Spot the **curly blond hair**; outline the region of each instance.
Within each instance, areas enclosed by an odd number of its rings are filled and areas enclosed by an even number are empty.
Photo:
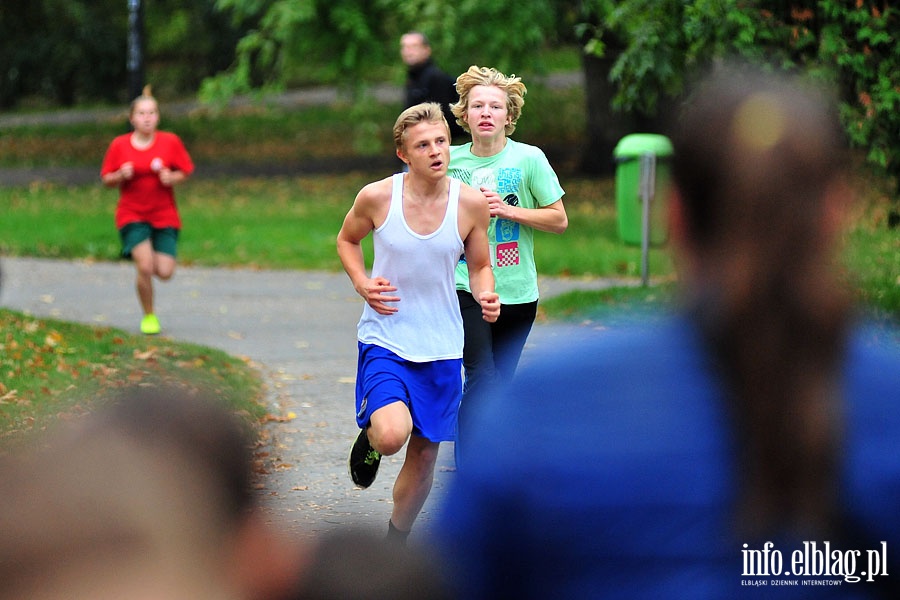
[[[451,105],[451,110],[457,121],[467,132],[471,133],[468,123],[464,119],[468,106],[469,94],[475,86],[494,86],[504,91],[507,97],[507,108],[509,121],[505,127],[505,134],[510,135],[515,131],[517,121],[521,114],[524,103],[524,96],[527,90],[520,77],[513,75],[507,76],[493,68],[472,66],[457,78],[455,85],[460,98],[458,103]]]

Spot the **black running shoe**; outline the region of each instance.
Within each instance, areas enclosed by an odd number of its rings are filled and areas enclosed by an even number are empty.
[[[370,444],[367,435],[367,430],[363,428],[351,448],[348,461],[350,474],[354,483],[360,487],[367,488],[374,482],[380,464],[381,454],[374,449]]]

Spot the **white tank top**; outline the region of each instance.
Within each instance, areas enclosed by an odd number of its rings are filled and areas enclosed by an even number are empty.
[[[403,214],[403,173],[393,175],[391,202],[387,217],[382,225],[373,231],[374,259],[371,277],[385,277],[397,290],[395,294],[401,299],[396,304],[398,311],[388,316],[380,315],[366,304],[358,326],[358,338],[361,342],[380,346],[411,362],[425,362],[437,360],[461,358],[464,338],[462,321],[455,286],[455,269],[464,247],[459,233],[458,214],[460,181],[450,179],[448,203],[442,223],[434,232],[423,236],[410,229]]]

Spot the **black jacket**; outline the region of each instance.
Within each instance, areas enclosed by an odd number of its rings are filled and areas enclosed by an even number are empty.
[[[456,119],[450,111],[449,104],[458,102],[459,98],[455,88],[455,79],[443,71],[429,58],[424,62],[409,68],[406,86],[406,108],[424,102],[436,102],[440,104],[450,127],[451,136],[454,144],[463,143],[469,139],[468,134],[456,123]]]

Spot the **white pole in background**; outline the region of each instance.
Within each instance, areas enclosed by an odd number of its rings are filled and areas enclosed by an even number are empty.
[[[649,258],[651,205],[655,194],[655,179],[656,155],[652,153],[645,153],[640,156],[640,195],[642,203],[642,240],[641,244],[642,254],[642,262],[641,266],[642,284],[645,288],[649,283]]]

